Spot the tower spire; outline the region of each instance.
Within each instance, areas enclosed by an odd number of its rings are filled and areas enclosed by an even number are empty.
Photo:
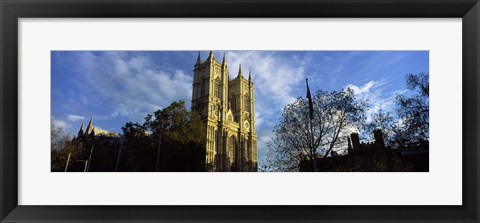
[[[79,131],[78,132],[77,137],[79,138],[83,136],[84,132],[84,123],[82,120],[82,124]]]
[[[198,53],[197,62],[195,63],[200,64],[201,63],[200,52],[200,50]]]
[[[87,127],[86,133],[89,134],[93,131],[93,116],[92,116]]]
[[[225,51],[223,54],[222,66],[225,71],[228,67],[226,61]]]
[[[209,58],[209,60],[213,60],[214,58],[214,56],[213,51],[210,51],[209,54],[208,60]]]
[[[249,69],[249,75],[248,80],[251,81],[251,71]]]
[[[83,120],[80,128],[80,132],[81,130],[83,133],[84,129],[84,123]]]
[[[241,63],[239,66],[239,70],[238,75],[239,77],[243,75],[242,74]]]

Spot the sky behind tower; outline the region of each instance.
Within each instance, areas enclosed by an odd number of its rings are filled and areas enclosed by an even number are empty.
[[[190,110],[192,91],[193,69],[199,51],[52,51],[51,56],[51,117],[53,125],[63,128],[69,134],[76,135],[82,123],[87,123],[93,116],[95,128],[120,133],[123,125],[129,121],[143,123],[145,116],[165,107],[175,101],[184,100]],[[305,77],[309,79],[310,90],[315,91],[319,89],[331,91],[349,87],[353,89],[359,98],[368,99],[371,105],[367,113],[368,120],[378,110],[393,111],[395,94],[406,93],[405,75],[411,73],[429,72],[429,51],[214,51],[216,61],[221,61],[224,52],[231,79],[237,76],[240,63],[245,76],[250,70],[255,88],[255,115],[260,166],[265,157],[266,145],[273,135],[272,130],[278,121],[285,106],[299,97],[306,97]],[[201,51],[201,59],[206,60],[209,51]]]

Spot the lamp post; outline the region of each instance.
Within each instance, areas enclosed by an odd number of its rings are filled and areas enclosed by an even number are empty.
[[[65,168],[65,172],[67,172],[68,167],[71,155],[71,151],[68,156],[67,161]]]
[[[160,152],[162,139],[163,131],[163,123],[160,119],[159,136],[159,141],[157,153],[156,166],[156,172],[158,172],[159,166]]]
[[[120,159],[120,156],[122,151],[122,147],[123,143],[122,136],[120,138],[119,152],[118,153],[116,165],[116,172],[118,172],[119,163]]]
[[[89,167],[91,163],[92,153],[93,153],[94,145],[92,145],[90,153],[89,158],[87,161],[88,164],[87,167],[86,171],[87,169],[86,173],[87,172],[89,171]]]
[[[87,168],[88,164],[88,160],[78,160],[76,161],[85,162],[84,172],[88,172]]]

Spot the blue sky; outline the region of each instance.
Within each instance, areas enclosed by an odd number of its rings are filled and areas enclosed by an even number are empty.
[[[73,135],[77,133],[82,122],[88,122],[90,117],[94,117],[94,127],[121,133],[121,127],[128,121],[143,123],[144,117],[158,109],[164,108],[174,101],[183,100],[190,109],[193,69],[199,51],[52,51],[51,56],[51,110],[52,123]],[[255,87],[255,101],[256,129],[258,138],[259,160],[263,161],[266,150],[266,144],[273,135],[272,131],[279,118],[284,107],[299,97],[306,97],[305,78],[308,78],[311,91],[322,89],[329,91],[350,87],[354,89],[359,98],[369,99],[371,107],[367,113],[370,117],[380,109],[388,111],[393,110],[395,94],[407,92],[404,77],[408,73],[429,72],[429,51],[225,51],[231,79],[238,73],[238,68],[241,63],[244,74],[250,69]],[[215,58],[220,61],[224,51],[215,51]],[[209,51],[201,51],[201,59],[206,59]]]

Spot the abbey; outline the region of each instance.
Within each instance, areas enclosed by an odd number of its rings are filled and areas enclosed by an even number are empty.
[[[192,96],[192,111],[198,112],[201,116],[206,128],[206,142],[205,146],[206,154],[206,171],[229,172],[246,172],[257,171],[257,136],[255,130],[254,101],[254,85],[249,71],[248,79],[244,78],[240,65],[238,75],[232,79],[229,78],[229,72],[225,58],[225,53],[221,63],[215,60],[213,52],[211,50],[208,57],[205,61],[202,61],[199,54],[194,69],[193,87]]]

